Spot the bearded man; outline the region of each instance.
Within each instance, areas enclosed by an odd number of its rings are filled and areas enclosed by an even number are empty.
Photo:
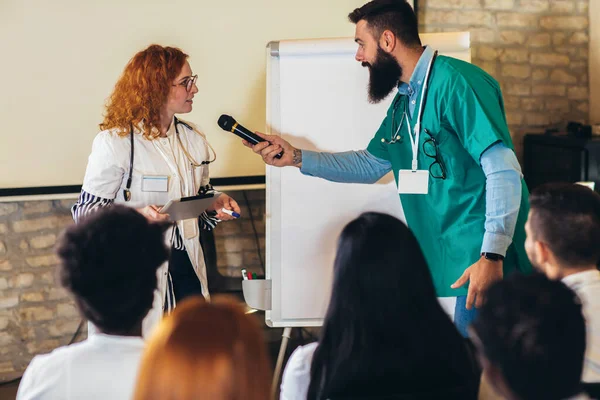
[[[408,224],[418,240],[427,260],[439,297],[456,297],[454,317],[457,328],[466,338],[468,326],[485,300],[486,288],[512,271],[530,272],[531,267],[524,249],[524,226],[528,213],[528,193],[514,150],[506,119],[501,91],[497,81],[479,67],[456,59],[439,55],[432,47],[422,45],[419,35],[417,18],[411,6],[404,0],[374,0],[348,14],[350,21],[356,25],[355,40],[358,45],[356,60],[369,70],[370,78],[368,92],[370,102],[379,103],[397,88],[395,97],[379,129],[365,150],[336,153],[312,152],[296,148],[282,138],[258,133],[267,140],[250,147],[269,165],[298,167],[303,174],[338,182],[374,183],[390,171],[394,172],[400,198]],[[283,150],[281,160],[274,157]]]

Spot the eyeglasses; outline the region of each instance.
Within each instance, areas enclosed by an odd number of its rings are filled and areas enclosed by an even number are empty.
[[[188,77],[182,82],[171,86],[183,86],[185,87],[187,92],[189,92],[191,91],[193,86],[196,82],[198,77],[198,75],[196,75]]]
[[[436,141],[433,136],[429,133],[427,129],[422,130],[430,137],[423,142],[423,151],[425,155],[435,160],[429,167],[429,173],[433,178],[445,180],[447,176],[446,172],[446,168],[444,163],[438,152],[438,146]]]

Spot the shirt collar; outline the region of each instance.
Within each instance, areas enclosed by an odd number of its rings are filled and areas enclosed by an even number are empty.
[[[98,332],[88,337],[88,342],[102,345],[105,344],[117,345],[120,344],[128,346],[139,347],[144,347],[145,343],[142,337],[138,336],[127,336],[111,335]]]
[[[170,125],[166,133],[166,136],[169,137],[176,132],[175,116],[174,116]],[[144,122],[142,119],[135,127],[138,133],[144,132],[145,126]],[[157,132],[156,128],[152,128],[154,132]]]
[[[415,93],[419,93],[424,82],[428,67],[430,62],[433,57],[434,53],[433,49],[429,46],[425,46],[424,51],[419,59],[411,76],[409,83],[400,82],[398,86],[398,92],[402,95],[406,95],[411,96]]]
[[[169,127],[166,133],[167,137],[169,137],[175,133],[176,131],[175,117],[174,116]]]
[[[571,288],[579,286],[583,284],[600,281],[600,271],[596,270],[588,270],[590,271],[585,271],[569,275],[563,278],[562,281],[564,284]]]

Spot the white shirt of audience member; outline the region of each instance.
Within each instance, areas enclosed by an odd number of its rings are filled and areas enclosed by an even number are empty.
[[[85,399],[90,400],[128,400],[132,398],[136,382],[138,370],[144,348],[144,340],[140,337],[132,337],[116,336],[97,333],[82,342],[56,349],[50,353],[34,357],[24,374],[17,393],[17,400],[44,400],[48,399],[77,400]]]
[[[308,389],[310,382],[310,371],[313,355],[319,343],[315,342],[304,346],[299,346],[291,355],[283,373],[281,388],[280,400],[306,400]]]
[[[600,382],[600,271],[595,270],[576,273],[568,276],[562,279],[563,283],[576,292],[582,302],[583,308],[583,312],[586,322],[586,349],[582,381],[587,382]]]

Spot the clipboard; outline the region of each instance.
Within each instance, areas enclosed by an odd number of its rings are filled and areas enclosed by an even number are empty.
[[[199,217],[206,209],[212,205],[221,194],[220,192],[187,197],[184,197],[180,199],[173,199],[168,202],[161,208],[160,213],[169,215],[171,221],[179,221]]]

